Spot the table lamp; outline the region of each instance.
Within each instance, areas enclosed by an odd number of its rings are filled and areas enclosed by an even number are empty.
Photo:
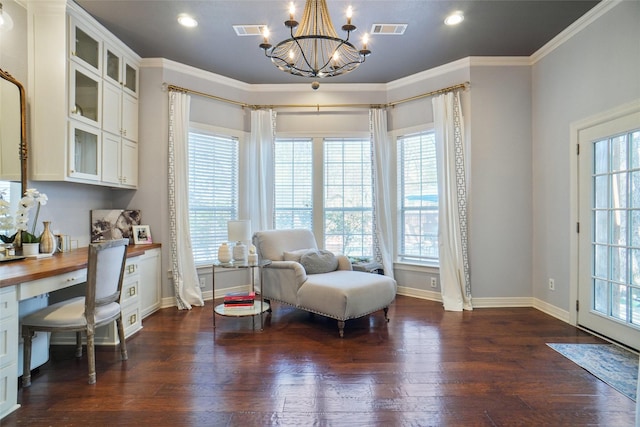
[[[234,241],[235,245],[233,248],[233,258],[234,262],[247,262],[248,250],[245,242],[249,242],[251,238],[251,224],[249,220],[234,220],[232,221],[228,221],[228,235],[229,241]]]

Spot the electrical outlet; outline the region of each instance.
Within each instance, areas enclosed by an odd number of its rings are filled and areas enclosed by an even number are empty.
[[[430,284],[432,288],[436,288],[437,286],[437,278],[433,277],[432,276],[430,283]]]
[[[205,286],[205,278],[203,277],[201,278],[199,278],[199,284],[200,288],[204,288]]]
[[[550,290],[555,290],[555,283],[554,279],[550,278],[548,283],[549,289]]]

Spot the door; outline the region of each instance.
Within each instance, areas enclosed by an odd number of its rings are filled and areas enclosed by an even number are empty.
[[[640,112],[633,112],[580,130],[578,134],[579,154],[579,248],[578,294],[579,308],[577,315],[578,324],[635,349],[640,349]]]

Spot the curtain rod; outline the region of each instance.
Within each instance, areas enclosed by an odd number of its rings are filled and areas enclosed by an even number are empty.
[[[223,102],[239,106],[243,108],[260,109],[295,108],[315,108],[319,111],[320,108],[346,107],[347,108],[381,108],[394,107],[400,104],[428,97],[461,89],[467,89],[471,86],[469,82],[458,84],[411,97],[395,101],[385,104],[285,104],[263,105],[254,105],[240,102],[194,90],[165,83],[163,85],[167,90],[177,92],[188,93]]]

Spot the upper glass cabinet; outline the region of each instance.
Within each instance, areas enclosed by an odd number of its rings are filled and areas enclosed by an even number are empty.
[[[105,80],[121,86],[124,91],[137,98],[138,94],[138,66],[118,49],[105,42],[104,47],[104,69],[103,76]]]
[[[81,60],[84,65],[86,65],[99,72],[101,68],[101,43],[98,37],[93,35],[89,31],[82,28],[72,21],[71,26],[71,37],[70,37],[72,57]]]

